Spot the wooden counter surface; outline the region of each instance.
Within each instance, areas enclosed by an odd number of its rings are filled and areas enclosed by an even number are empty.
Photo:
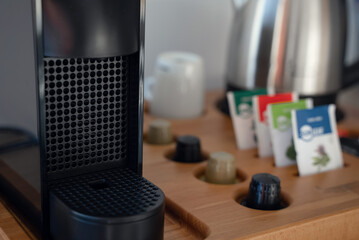
[[[17,239],[30,239],[30,238],[25,231],[21,226],[17,220],[9,211],[4,205],[3,203],[0,203],[0,240]]]

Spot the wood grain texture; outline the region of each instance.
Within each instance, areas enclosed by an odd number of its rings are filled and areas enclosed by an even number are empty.
[[[7,239],[15,240],[19,239],[20,240],[25,239],[23,240],[30,239],[29,237],[24,230],[19,224],[16,220],[5,207],[3,203],[0,203],[0,239],[8,240]]]
[[[8,236],[6,234],[3,230],[4,229],[0,228],[0,240],[9,240]]]
[[[278,168],[274,167],[273,158],[257,158],[257,150],[240,151],[236,149],[235,139],[230,118],[219,112],[215,106],[215,102],[223,96],[223,92],[212,92],[207,94],[205,114],[197,119],[187,120],[171,120],[174,135],[190,134],[200,137],[203,150],[208,153],[219,151],[225,151],[234,155],[236,159],[236,165],[245,179],[239,183],[225,186],[205,183],[195,177],[205,167],[206,163],[190,164],[182,164],[168,160],[165,155],[175,150],[175,144],[157,146],[144,143],[144,176],[163,189],[167,198],[178,205],[185,212],[182,214],[190,214],[201,222],[201,227],[205,226],[209,232],[208,239],[348,239],[359,239],[359,232],[357,228],[359,221],[359,159],[344,153],[346,167],[341,169],[310,176],[300,177],[296,166]],[[262,211],[249,209],[241,205],[235,200],[247,192],[252,174],[268,172],[280,177],[285,199],[290,203],[288,208],[277,211]],[[146,131],[151,120],[156,119],[147,113],[144,118],[144,130]],[[168,235],[165,231],[165,239],[176,239],[177,235]]]

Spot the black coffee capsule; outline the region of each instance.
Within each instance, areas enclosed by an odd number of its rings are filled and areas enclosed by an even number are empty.
[[[252,180],[250,184],[249,190],[248,197],[246,201],[246,205],[251,208],[263,210],[276,210],[281,208],[280,195],[281,188],[280,185],[280,179],[273,175],[266,173],[261,173],[253,175]]]
[[[177,138],[177,142],[176,149],[173,159],[174,161],[186,163],[193,163],[200,162],[204,160],[202,157],[201,152],[201,148],[200,139],[197,137],[189,135],[184,135],[186,136],[181,136]]]

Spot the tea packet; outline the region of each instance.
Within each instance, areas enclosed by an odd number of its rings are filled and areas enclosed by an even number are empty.
[[[282,94],[268,95],[253,96],[253,106],[255,122],[255,128],[258,144],[258,153],[259,157],[268,157],[273,156],[273,153],[269,128],[267,116],[267,105],[275,103],[280,103],[296,101],[298,99],[297,94],[293,93],[280,93]]]
[[[257,146],[255,134],[254,123],[253,111],[252,106],[252,96],[267,94],[267,89],[259,89],[257,90],[227,92],[227,98],[228,102],[234,130],[236,139],[237,148],[245,150],[254,148]]]
[[[296,110],[312,108],[313,106],[313,100],[308,98],[294,102],[275,104],[269,104],[268,108],[269,118],[268,117],[271,138],[274,156],[275,164],[278,167],[282,167],[296,164],[296,154],[293,137],[291,115],[291,110]]]
[[[297,154],[297,163],[300,176],[308,175],[343,167],[343,162],[341,149],[336,126],[335,111],[335,105],[327,105],[305,110],[292,110],[292,120],[294,143]]]

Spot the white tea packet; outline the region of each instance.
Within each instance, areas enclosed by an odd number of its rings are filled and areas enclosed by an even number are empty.
[[[266,89],[257,89],[259,90],[245,91],[236,91],[227,93],[227,98],[229,106],[230,112],[231,117],[236,139],[237,148],[243,150],[255,148],[257,146],[254,127],[254,123],[252,105],[252,97],[258,95],[267,94]]]
[[[283,93],[281,94],[253,96],[253,107],[255,119],[255,128],[258,144],[258,153],[259,157],[268,157],[273,156],[273,153],[269,128],[267,116],[267,105],[275,103],[280,103],[296,101],[297,99],[297,94],[293,93]]]
[[[274,156],[275,164],[278,167],[282,167],[296,164],[296,154],[294,146],[292,127],[291,115],[291,111],[293,110],[308,109],[313,107],[313,103],[312,99],[305,99],[295,102],[284,103],[276,104],[269,104],[268,108],[269,118],[268,117],[269,122],[271,138]]]
[[[292,119],[294,142],[297,155],[297,163],[300,176],[308,175],[318,173],[343,167],[343,162],[341,149],[336,126],[335,111],[335,105],[327,105],[305,110],[292,110]]]

